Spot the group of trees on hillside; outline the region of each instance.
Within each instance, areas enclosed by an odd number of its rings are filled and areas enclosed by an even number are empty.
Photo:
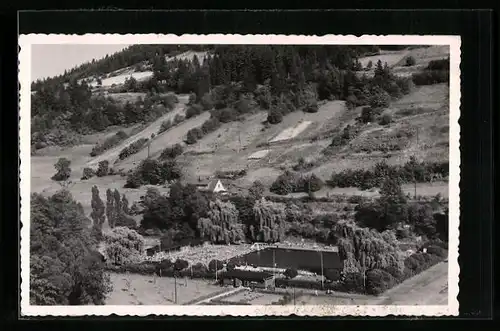
[[[194,186],[177,183],[172,185],[170,196],[161,195],[156,189],[149,189],[146,195],[141,200],[143,218],[141,222],[142,231],[158,229],[168,234],[170,244],[184,240],[200,239],[216,243],[236,243],[246,239],[250,241],[273,242],[281,241],[288,235],[296,235],[302,237],[315,239],[324,243],[336,244],[339,237],[333,227],[339,220],[339,214],[329,214],[314,216],[312,211],[303,206],[273,202],[263,198],[257,184],[254,191],[246,196],[235,196],[223,201],[215,199],[209,194],[200,192]],[[400,230],[408,226],[414,233],[432,238],[447,238],[447,230],[437,213],[442,203],[439,199],[434,202],[409,201],[403,193],[397,180],[389,178],[383,183],[380,198],[361,202],[355,209],[346,209],[354,212],[350,215],[341,217],[354,218],[358,227],[363,227],[377,233],[390,230],[399,237],[409,236]]]
[[[322,188],[324,184],[322,180],[313,174],[306,176],[301,175],[287,170],[276,179],[272,184],[270,188],[271,192],[281,195],[286,195],[290,193],[299,192],[313,193],[318,191]]]
[[[83,134],[102,130],[112,125],[126,125],[153,120],[174,108],[177,100],[174,94],[156,95],[149,93],[144,98],[139,98],[134,102],[128,101],[124,103],[116,100],[109,96],[93,95],[89,86],[84,82],[72,81],[66,84],[45,86],[31,95],[32,113],[31,125],[32,137],[32,144],[39,149],[51,144],[61,145],[74,143],[76,134]],[[96,147],[96,155],[99,151],[100,147]]]
[[[34,305],[70,305],[103,304],[107,294],[111,289],[109,277],[105,272],[102,256],[97,251],[98,238],[95,237],[90,224],[90,220],[85,217],[82,206],[74,200],[71,194],[67,190],[62,190],[48,198],[35,193],[31,195],[30,242],[30,303]]]
[[[341,172],[334,172],[327,184],[333,187],[357,187],[364,190],[376,187],[381,188],[383,181],[387,178],[393,178],[399,181],[400,184],[409,183],[415,183],[430,182],[435,180],[446,179],[449,175],[449,162],[430,162],[418,161],[413,155],[403,166],[392,166],[383,161],[377,163],[370,169],[346,169]]]

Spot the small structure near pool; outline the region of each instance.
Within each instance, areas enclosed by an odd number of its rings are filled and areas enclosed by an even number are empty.
[[[229,271],[224,272],[221,276],[221,280],[220,281],[221,285],[232,285],[235,287],[242,286],[247,287],[266,288],[274,286],[274,278],[272,274],[265,272],[258,272],[238,269],[234,269]]]

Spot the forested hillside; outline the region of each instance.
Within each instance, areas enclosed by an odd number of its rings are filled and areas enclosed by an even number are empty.
[[[153,73],[152,77],[145,81],[138,82],[131,78],[115,92],[146,92],[149,97],[169,91],[180,93],[195,93],[198,101],[216,86],[227,86],[231,83],[239,83],[239,89],[233,93],[226,90],[222,93],[237,99],[242,93],[265,94],[266,98],[304,90],[308,84],[317,84],[320,98],[348,98],[350,82],[353,78],[352,70],[359,69],[358,57],[364,54],[376,52],[378,47],[372,46],[217,46],[204,45],[200,46],[156,45],[136,45],[101,60],[87,63],[68,71],[60,76],[32,83],[32,143],[41,145],[62,144],[70,144],[77,141],[75,133],[87,133],[101,130],[110,125],[124,125],[144,120],[137,112],[149,112],[155,102],[148,103],[143,99],[134,104],[121,105],[110,98],[105,98],[95,94],[84,79],[100,79],[105,75],[122,68],[142,64],[141,70],[148,67]],[[167,61],[167,56],[171,57],[189,48],[189,50],[209,51],[202,64],[195,56],[191,61],[182,59]],[[216,108],[225,108],[230,102],[215,104]],[[268,90],[256,90],[259,85],[269,86]],[[270,100],[260,103],[265,106]]]

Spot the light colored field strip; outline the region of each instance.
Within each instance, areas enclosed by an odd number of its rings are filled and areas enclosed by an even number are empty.
[[[270,151],[268,150],[262,150],[255,152],[248,157],[248,159],[261,159],[265,157]]]
[[[284,130],[274,138],[270,142],[274,142],[291,139],[295,137],[307,128],[312,122],[310,121],[305,121],[300,123],[294,127],[290,127]]]

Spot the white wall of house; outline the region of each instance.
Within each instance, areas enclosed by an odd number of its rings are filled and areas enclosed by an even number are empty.
[[[218,181],[214,189],[214,191],[215,193],[223,191],[227,191],[226,190],[222,184],[221,181]]]

